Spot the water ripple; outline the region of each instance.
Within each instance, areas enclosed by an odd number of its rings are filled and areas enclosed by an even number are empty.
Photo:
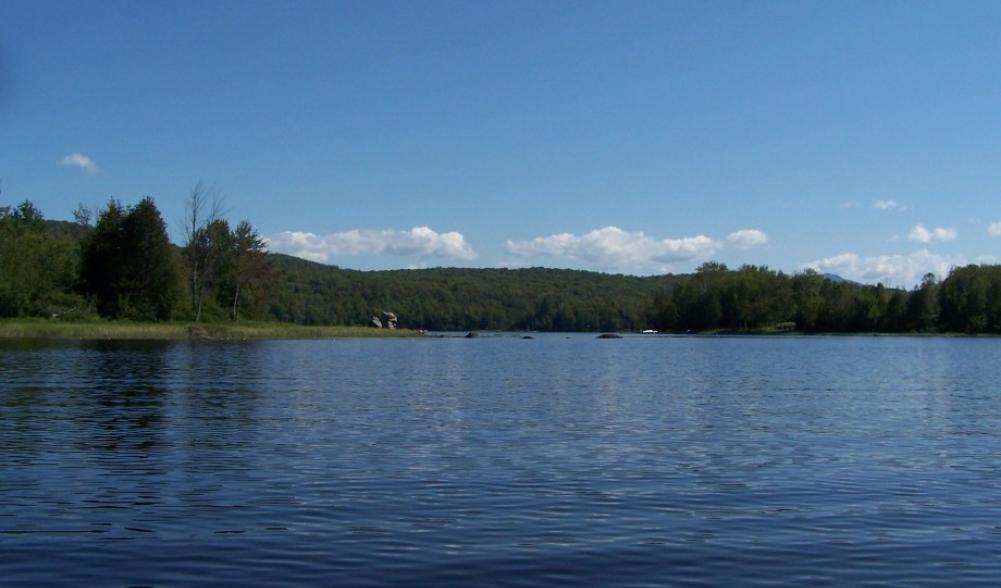
[[[585,336],[539,336],[529,344],[513,336],[472,339],[216,343],[96,342],[2,342],[0,355],[0,584],[63,586],[96,585],[290,585],[705,586],[825,585],[994,586],[1001,555],[1001,401],[1001,341],[992,339],[636,337],[608,344]]]

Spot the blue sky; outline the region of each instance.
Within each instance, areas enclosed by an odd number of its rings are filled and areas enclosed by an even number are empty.
[[[0,173],[4,204],[31,198],[49,218],[69,218],[77,204],[100,205],[111,195],[127,203],[153,195],[179,242],[186,195],[199,178],[219,188],[233,221],[247,217],[269,239],[272,249],[352,268],[547,266],[642,274],[688,271],[707,259],[765,265],[791,272],[809,266],[865,281],[911,286],[926,270],[942,274],[952,265],[995,260],[1001,240],[1001,170],[1001,4],[994,2],[285,2],[8,2],[0,3]]]

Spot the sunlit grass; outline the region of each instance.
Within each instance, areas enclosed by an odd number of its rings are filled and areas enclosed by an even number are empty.
[[[359,326],[308,326],[269,322],[205,323],[170,322],[154,323],[98,320],[77,322],[40,319],[0,319],[0,338],[79,339],[149,339],[172,340],[195,339],[239,340],[250,339],[303,339],[377,337],[407,337],[420,335],[417,331],[405,329],[390,330]]]

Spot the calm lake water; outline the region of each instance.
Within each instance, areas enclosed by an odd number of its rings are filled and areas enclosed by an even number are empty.
[[[533,341],[510,336],[474,339],[362,340],[224,343],[0,342],[0,585],[210,585],[639,586],[662,585],[998,585],[1001,574],[1001,339],[834,337],[774,338],[646,337],[596,341],[593,336],[536,335]]]

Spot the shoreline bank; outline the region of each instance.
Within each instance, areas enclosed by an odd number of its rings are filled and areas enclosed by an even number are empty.
[[[419,331],[404,329],[388,330],[362,326],[312,326],[265,322],[243,323],[198,323],[178,322],[146,323],[123,321],[88,321],[78,322],[38,319],[0,319],[0,339],[71,339],[82,340],[95,339],[172,340],[270,340],[356,338],[400,338],[421,336]]]

